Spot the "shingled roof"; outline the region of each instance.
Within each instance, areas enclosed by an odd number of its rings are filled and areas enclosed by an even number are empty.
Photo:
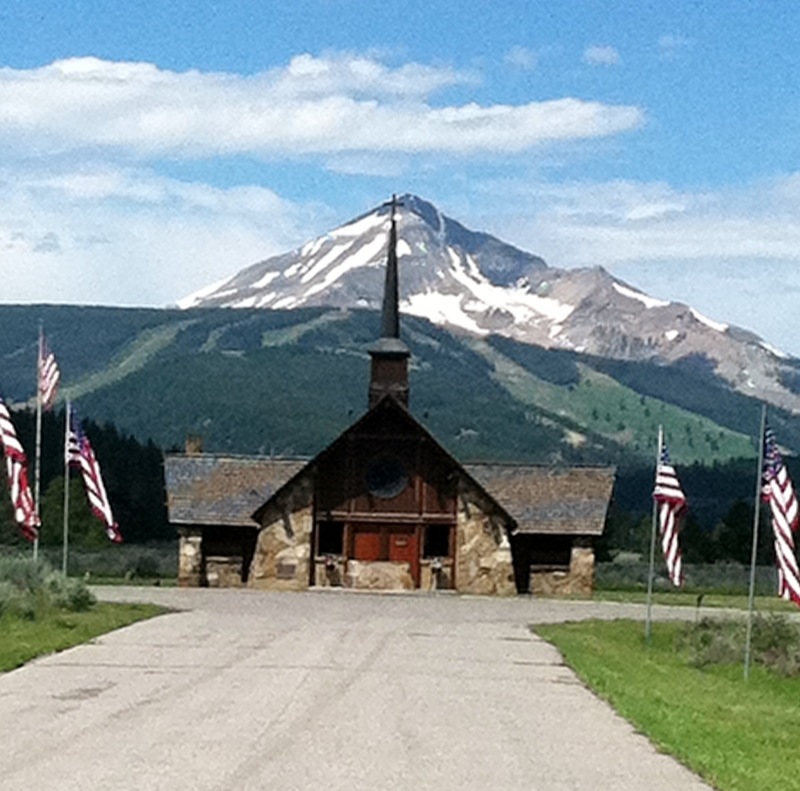
[[[254,456],[226,456],[210,454],[188,455],[170,454],[165,457],[165,476],[169,521],[174,524],[219,525],[239,525],[257,528],[251,514],[309,462],[305,459],[278,459]]]
[[[463,465],[464,470],[516,522],[516,533],[531,534],[601,535],[615,477],[614,467],[581,467],[553,468],[544,466],[488,463]],[[257,526],[252,514],[310,463],[308,459],[278,459],[265,457],[204,454],[194,455],[170,454],[164,459],[169,519],[172,524]]]
[[[518,532],[524,534],[547,534],[596,535],[602,534],[616,472],[615,467],[578,467],[560,468],[526,465],[500,464],[465,464],[464,468],[515,520]]]

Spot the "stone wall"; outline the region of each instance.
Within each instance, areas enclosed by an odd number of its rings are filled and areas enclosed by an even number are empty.
[[[434,568],[432,560],[426,559],[420,560],[420,589],[424,591],[439,590],[449,590],[453,588],[453,561],[449,559],[440,560],[440,564],[439,568]]]
[[[207,556],[205,560],[205,581],[208,587],[242,587],[242,556]]]
[[[346,566],[346,559],[341,556],[334,556],[329,560],[324,557],[315,557],[314,562],[314,570],[313,585],[320,587],[343,587],[345,578]]]
[[[311,543],[313,524],[313,492],[310,481],[300,481],[286,497],[265,515],[258,537],[248,580],[248,587],[275,590],[306,590],[310,583]]]
[[[516,595],[516,590],[510,545],[502,517],[498,514],[492,514],[474,490],[464,489],[460,494],[458,504],[456,539],[456,558],[455,587],[458,592],[481,595]]]
[[[203,581],[202,576],[202,529],[180,526],[178,530],[179,536],[179,553],[178,584],[182,587],[199,587]]]
[[[415,587],[409,564],[404,562],[348,560],[344,581],[345,587],[361,590],[414,590]]]
[[[530,579],[530,590],[533,595],[548,596],[571,595],[591,595],[594,589],[595,567],[594,550],[589,546],[572,546],[569,569],[538,571],[532,568]]]

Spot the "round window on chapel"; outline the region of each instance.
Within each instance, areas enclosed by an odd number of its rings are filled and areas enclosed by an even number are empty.
[[[409,481],[406,469],[400,460],[392,456],[380,456],[371,461],[368,465],[365,474],[365,482],[368,490],[373,496],[384,499],[390,499],[401,493],[408,485]]]

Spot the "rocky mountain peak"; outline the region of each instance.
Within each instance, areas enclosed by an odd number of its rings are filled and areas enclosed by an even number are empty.
[[[397,211],[401,312],[419,315],[455,331],[479,335],[502,334],[527,343],[619,359],[656,361],[665,364],[701,359],[733,388],[792,410],[800,412],[800,396],[783,384],[797,379],[799,362],[770,347],[753,333],[712,320],[686,305],[653,298],[599,268],[565,270],[549,267],[543,259],[482,232],[471,231],[420,197],[408,194],[400,196]],[[211,286],[181,300],[179,307],[216,307],[290,309],[305,306],[380,309],[390,216],[387,202],[294,250],[246,267],[221,284]]]

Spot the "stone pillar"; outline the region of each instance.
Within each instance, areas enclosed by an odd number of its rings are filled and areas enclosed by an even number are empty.
[[[584,543],[576,541],[571,549],[570,566],[570,588],[569,593],[583,595],[591,595],[594,589],[595,571],[595,558],[593,548],[589,545],[580,545]]]
[[[178,584],[182,587],[199,587],[202,583],[202,532],[199,528],[179,527],[179,555]]]
[[[308,588],[311,569],[311,541],[313,529],[313,514],[312,491],[310,484],[307,480],[298,485],[297,489],[272,511],[265,515],[264,522],[258,534],[257,542],[248,577],[248,587],[275,590],[304,590]]]
[[[516,591],[510,545],[504,527],[499,524],[475,502],[466,497],[460,497],[458,509],[456,537],[456,588],[459,592],[482,595],[514,595]]]

